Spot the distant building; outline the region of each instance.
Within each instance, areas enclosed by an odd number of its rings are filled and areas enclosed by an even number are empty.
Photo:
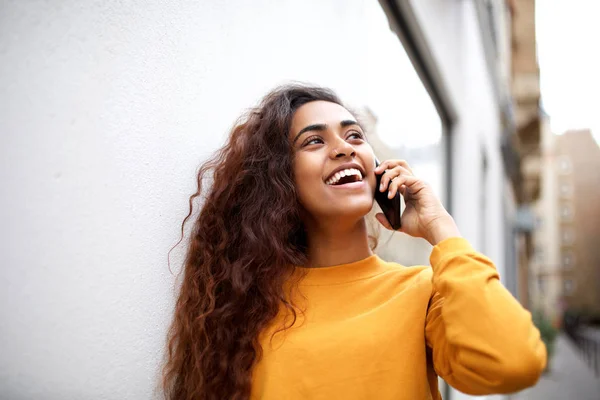
[[[536,212],[538,221],[534,244],[534,257],[531,265],[532,277],[530,288],[534,306],[553,319],[559,318],[565,309],[573,309],[600,316],[600,246],[597,241],[600,236],[600,149],[589,131],[571,131],[559,136],[552,135],[548,130],[544,133],[545,141],[542,168],[543,181],[542,194],[536,206]]]
[[[589,131],[585,131],[571,131],[556,137],[555,144],[556,181],[559,212],[560,262],[563,277],[561,293],[565,306],[600,315],[600,152],[600,148]]]

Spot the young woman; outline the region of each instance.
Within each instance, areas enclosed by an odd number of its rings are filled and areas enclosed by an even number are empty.
[[[386,160],[376,169],[374,155],[361,126],[333,92],[323,88],[294,85],[274,89],[233,130],[226,145],[198,171],[198,191],[190,200],[190,217],[194,200],[201,196],[203,205],[195,220],[187,252],[182,283],[171,330],[163,382],[167,399],[263,399],[268,400],[295,399],[439,399],[437,375],[465,394],[510,393],[534,384],[546,365],[546,350],[529,315],[502,285],[492,262],[462,239],[454,221],[427,184],[414,175],[405,160]],[[429,266],[406,267],[380,259],[370,248],[365,217],[373,206],[375,190],[388,191],[390,198],[399,190],[406,200],[401,231],[434,244]],[[383,214],[376,215],[381,224],[390,228]],[[376,174],[383,174],[381,186],[376,188]],[[203,185],[208,175],[212,186]]]

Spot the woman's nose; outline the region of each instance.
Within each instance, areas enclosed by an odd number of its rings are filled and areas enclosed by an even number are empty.
[[[345,142],[342,142],[344,143],[334,148],[331,153],[332,158],[340,158],[348,156],[355,157],[356,153],[353,147],[349,143]]]

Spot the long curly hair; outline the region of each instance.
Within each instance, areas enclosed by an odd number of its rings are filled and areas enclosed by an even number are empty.
[[[288,136],[292,118],[297,109],[308,102],[322,100],[343,105],[334,92],[324,88],[293,84],[279,87],[267,94],[258,105],[243,116],[232,130],[226,144],[201,166],[197,175],[197,191],[189,198],[189,212],[181,225],[182,240],[185,226],[195,210],[194,203],[199,200],[202,204],[192,227],[183,268],[183,277],[168,338],[166,363],[163,370],[163,388],[166,398],[172,400],[242,400],[250,397],[252,367],[260,358],[262,350],[258,339],[260,334],[275,318],[283,305],[296,318],[295,306],[289,302],[283,286],[294,276],[294,266],[305,264],[307,246],[306,233],[300,217],[301,208],[296,194],[293,172],[293,153]]]

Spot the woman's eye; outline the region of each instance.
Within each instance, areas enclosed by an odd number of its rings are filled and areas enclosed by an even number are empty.
[[[316,137],[311,137],[307,139],[304,143],[304,146],[309,145],[323,143],[323,140],[319,137],[318,137],[314,136]]]
[[[357,139],[362,139],[364,138],[363,134],[359,132],[354,131],[350,133],[347,138],[350,139],[352,138]]]

